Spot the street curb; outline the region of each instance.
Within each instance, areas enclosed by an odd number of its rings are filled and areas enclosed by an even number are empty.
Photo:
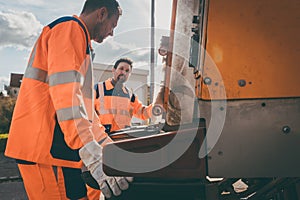
[[[10,177],[0,177],[0,183],[7,182],[22,182],[22,180],[23,182],[22,177],[18,176],[12,176]]]

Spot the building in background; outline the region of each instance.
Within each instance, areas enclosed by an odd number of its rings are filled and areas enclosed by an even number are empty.
[[[7,91],[7,95],[13,98],[16,98],[18,96],[20,88],[22,82],[23,74],[13,73],[11,73],[10,78],[10,82],[9,86],[6,86],[5,84],[5,90]]]

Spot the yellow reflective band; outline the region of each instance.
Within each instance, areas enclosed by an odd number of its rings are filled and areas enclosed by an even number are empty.
[[[82,75],[78,72],[74,70],[70,70],[72,71],[60,72],[56,73],[49,76],[49,86],[54,86],[62,84],[77,82],[81,83],[81,79],[83,82],[83,78]]]
[[[87,115],[85,110],[83,106],[73,106],[75,107],[64,108],[56,111],[57,117],[59,122],[64,121],[78,119],[83,118],[87,119]]]

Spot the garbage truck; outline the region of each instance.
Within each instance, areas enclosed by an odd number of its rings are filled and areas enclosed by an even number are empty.
[[[140,128],[131,128],[112,134],[114,141],[103,148],[104,171],[107,175],[135,177],[129,189],[113,199],[170,199],[213,200],[260,199],[293,200],[300,199],[300,65],[300,1],[262,0],[258,1],[240,0],[173,0],[169,35],[163,36],[157,53],[164,58],[164,80],[155,102],[158,106],[153,115],[162,113],[163,122]]]

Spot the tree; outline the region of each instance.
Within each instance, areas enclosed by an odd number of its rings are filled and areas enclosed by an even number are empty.
[[[16,100],[16,99],[11,98],[7,97],[0,97],[0,133],[8,133],[9,131],[10,126],[12,117],[12,115],[14,108]]]

